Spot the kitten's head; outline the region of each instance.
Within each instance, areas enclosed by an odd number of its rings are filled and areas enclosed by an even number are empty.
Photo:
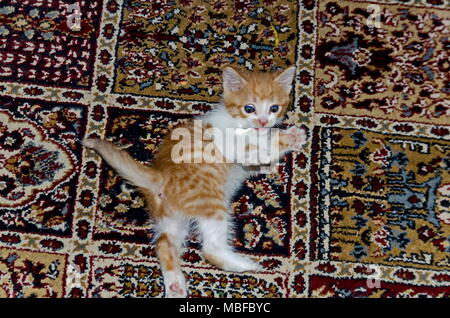
[[[238,71],[230,67],[223,68],[223,87],[224,91],[223,96],[224,104],[231,116],[238,120],[240,127],[245,128],[273,127],[282,120],[289,104],[289,98],[293,80],[295,75],[295,67],[292,66],[282,71],[272,72],[258,72]]]

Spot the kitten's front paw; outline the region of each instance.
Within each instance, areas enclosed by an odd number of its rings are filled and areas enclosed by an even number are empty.
[[[295,151],[300,151],[305,143],[306,143],[306,133],[304,129],[296,127],[297,126],[292,126],[286,130],[286,136],[288,137],[290,145],[291,145],[291,149]]]

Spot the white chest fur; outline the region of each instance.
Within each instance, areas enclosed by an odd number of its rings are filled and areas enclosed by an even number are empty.
[[[232,117],[223,105],[219,104],[216,108],[207,114],[199,118],[205,125],[209,124],[213,127],[221,130],[225,136],[226,128],[242,128],[244,124],[239,119]],[[245,179],[249,177],[250,173],[246,171],[243,167],[237,164],[233,164],[228,174],[227,179],[224,186],[225,197],[225,201],[228,206],[231,202],[232,198],[242,185]]]

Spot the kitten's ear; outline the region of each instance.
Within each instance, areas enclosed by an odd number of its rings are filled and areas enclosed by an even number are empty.
[[[290,66],[279,75],[275,78],[275,82],[276,82],[289,94],[293,86],[292,83],[296,73],[295,66]]]
[[[247,82],[241,75],[239,75],[237,71],[230,67],[225,67],[222,74],[223,80],[223,87],[226,92],[226,90],[233,91],[237,91],[241,89]]]

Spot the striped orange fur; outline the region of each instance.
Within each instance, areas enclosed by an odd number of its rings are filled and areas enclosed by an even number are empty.
[[[161,264],[167,297],[185,297],[187,293],[186,282],[180,266],[179,253],[188,233],[188,225],[193,219],[197,224],[198,231],[203,240],[203,256],[215,265],[229,271],[254,271],[259,269],[259,265],[254,261],[234,252],[229,243],[230,222],[229,213],[229,201],[244,179],[249,176],[251,169],[232,163],[175,163],[171,156],[174,147],[178,141],[172,139],[169,133],[162,142],[150,167],[137,162],[129,155],[106,140],[88,139],[82,141],[86,147],[94,149],[124,178],[138,187],[145,198],[150,212],[157,225],[159,237],[156,243],[156,250]],[[252,72],[244,72],[228,67],[223,70],[223,84],[224,88],[223,101],[216,110],[200,118],[204,121],[203,130],[213,127],[224,128],[271,127],[281,121],[289,104],[289,95],[295,70],[291,67],[286,70],[272,73]],[[304,132],[296,127],[283,131],[280,138],[281,154],[292,149],[298,149],[304,142]],[[193,133],[195,124],[191,121],[176,128],[184,128]],[[246,112],[249,104],[256,110],[251,113]],[[247,146],[247,152],[255,147]],[[273,158],[274,162],[280,158]]]

